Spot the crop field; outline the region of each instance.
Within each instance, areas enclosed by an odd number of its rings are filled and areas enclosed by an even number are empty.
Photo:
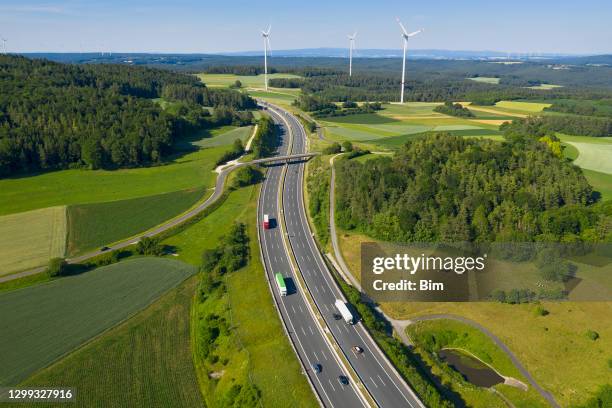
[[[562,85],[548,84],[539,84],[541,85],[528,87],[530,89],[545,90],[549,90],[563,87]]]
[[[207,194],[203,187],[156,195],[116,201],[68,206],[68,255],[73,256],[84,252],[143,232],[187,210]]]
[[[315,406],[316,402],[290,345],[285,336],[273,304],[260,259],[256,231],[256,212],[258,187],[246,187],[233,191],[222,205],[207,217],[176,235],[165,240],[164,244],[176,246],[178,258],[198,266],[201,262],[202,250],[217,247],[220,237],[227,233],[230,225],[229,220],[245,222],[248,227],[251,254],[249,264],[241,270],[228,274],[225,282],[228,291],[225,297],[197,305],[209,312],[214,312],[231,320],[234,329],[231,341],[219,345],[215,352],[219,357],[219,361],[228,360],[226,365],[218,363],[213,367],[198,367],[203,389],[208,400],[213,400],[227,391],[235,381],[248,381],[248,375],[261,391],[263,406],[293,407],[300,406]],[[222,376],[217,380],[210,380],[209,371],[222,372]],[[277,390],[284,390],[281,397]]]
[[[199,187],[210,187],[214,184],[215,176],[214,170],[216,159],[228,148],[219,146],[179,155],[164,165],[154,167],[116,170],[81,170],[75,169],[50,172],[27,177],[0,179],[0,215],[60,205],[82,204],[127,199]]]
[[[264,76],[263,74],[251,76],[247,76],[230,74],[197,74],[197,77],[208,86],[213,87],[227,87],[234,84],[237,79],[241,82],[243,87],[264,88]],[[268,74],[268,79],[281,78],[300,78],[300,76],[286,73],[275,73],[273,74]]]
[[[609,317],[612,312],[612,302],[542,302],[541,306],[550,313],[546,316],[537,316],[535,312],[538,305],[534,304],[511,305],[494,302],[428,303],[422,302],[395,302],[380,304],[384,311],[395,319],[408,319],[418,316],[447,313],[466,317],[483,325],[501,339],[519,359],[540,385],[553,394],[561,406],[570,406],[582,403],[609,377],[610,369],[607,362],[612,357],[609,352],[612,348],[612,328],[609,324]],[[339,230],[339,241],[347,264],[359,280],[359,274],[360,243],[374,240],[367,236]],[[511,398],[520,398],[522,392],[505,386],[503,394]],[[601,337],[595,341],[589,339],[585,333],[589,330],[595,330]]]
[[[177,285],[195,272],[197,268],[178,261],[159,258],[136,258],[100,268],[78,275],[58,279],[47,283],[0,294],[0,314],[3,318],[0,348],[3,353],[3,360],[0,366],[0,385],[15,385],[100,333],[147,306],[169,289]],[[135,348],[125,349],[131,353]]]
[[[108,406],[185,407],[199,407],[203,405],[192,358],[190,339],[190,307],[197,279],[193,278],[186,281],[131,318],[103,334],[64,358],[37,373],[21,385],[30,387],[54,384],[68,384],[77,389],[76,400],[72,405],[79,407]],[[16,407],[34,407],[40,405],[20,403]]]
[[[66,245],[66,206],[56,206],[22,213],[0,216],[0,276],[42,265],[50,258],[64,256]]]
[[[384,110],[375,113],[326,118],[319,121],[325,127],[326,135],[329,139],[340,142],[346,140],[365,143],[374,148],[391,149],[399,147],[411,138],[416,137],[425,132],[434,131],[446,132],[467,137],[474,136],[498,139],[501,134],[498,128],[500,123],[504,122],[498,118],[512,119],[508,116],[494,115],[488,114],[487,119],[478,118],[472,119],[458,118],[440,114],[433,110],[439,103],[425,103],[411,102],[404,105],[394,104],[384,105]],[[490,117],[495,118],[493,123],[488,123]]]

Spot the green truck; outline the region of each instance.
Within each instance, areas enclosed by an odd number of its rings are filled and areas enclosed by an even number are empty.
[[[276,273],[275,276],[276,283],[278,288],[281,295],[282,296],[286,296],[287,294],[287,290],[284,278],[282,274],[280,273]]]

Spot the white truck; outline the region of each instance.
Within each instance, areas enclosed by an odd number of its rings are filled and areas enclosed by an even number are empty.
[[[348,324],[352,324],[354,323],[354,319],[352,314],[344,301],[337,299],[335,302],[335,307],[337,308],[345,322]]]

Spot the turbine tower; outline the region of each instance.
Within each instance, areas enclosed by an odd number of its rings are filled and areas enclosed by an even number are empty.
[[[402,73],[401,88],[401,92],[400,103],[403,104],[404,100],[405,73],[406,55],[407,47],[409,38],[414,36],[424,31],[423,29],[410,33],[408,33],[401,21],[397,17],[397,21],[402,31],[403,45],[403,56]]]
[[[349,40],[349,76],[352,76],[352,57],[355,46],[355,40],[357,33],[356,31],[352,36],[350,35],[347,36]]]
[[[6,44],[8,40],[5,38],[0,38],[0,39],[2,42],[2,48],[3,54],[5,54],[7,53],[7,49]]]
[[[267,58],[268,52],[271,48],[270,44],[270,40],[271,24],[266,31],[262,31],[262,35],[264,43],[264,72],[265,90],[268,91],[267,67]]]

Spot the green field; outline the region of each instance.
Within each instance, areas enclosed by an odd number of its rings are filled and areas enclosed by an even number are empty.
[[[0,339],[0,349],[3,353],[3,360],[0,366],[0,385],[15,385],[85,342],[145,307],[169,289],[175,286],[195,272],[194,267],[175,260],[156,258],[136,258],[77,275],[55,280],[47,283],[0,294],[0,314],[2,318],[2,335]],[[129,377],[130,373],[125,371],[124,375]]]
[[[68,206],[68,255],[73,256],[131,236],[145,231],[172,218],[188,209],[207,194],[204,188],[191,189],[156,195],[116,201]]]
[[[541,85],[528,87],[529,89],[544,90],[549,90],[563,87],[562,85],[548,84],[539,84]]]
[[[493,138],[499,138],[500,134],[497,123],[489,123],[485,119],[482,123],[480,118],[468,119],[458,118],[440,114],[433,110],[439,103],[425,103],[411,102],[403,105],[395,104],[384,105],[384,110],[371,114],[363,114],[321,119],[320,123],[325,127],[326,137],[332,140],[340,142],[346,140],[362,143],[367,147],[385,149],[391,149],[399,147],[412,138],[430,131],[446,132],[467,137],[473,136]]]
[[[229,341],[224,342],[214,349],[220,360],[216,363],[197,366],[202,387],[207,403],[219,400],[235,382],[244,383],[251,381],[261,392],[263,406],[285,407],[316,406],[316,402],[293,351],[283,332],[282,326],[272,302],[270,291],[266,282],[260,259],[256,231],[256,208],[259,187],[247,187],[233,191],[222,205],[209,216],[163,242],[176,247],[180,259],[198,266],[201,262],[202,250],[217,247],[220,237],[228,231],[230,224],[228,220],[245,222],[248,227],[251,257],[248,265],[242,269],[227,275],[225,282],[227,293],[222,299],[210,299],[205,303],[194,306],[200,308],[194,316],[213,312],[229,320],[234,328]],[[210,372],[223,373],[217,380],[209,377]]]
[[[226,87],[234,84],[237,79],[241,82],[243,87],[264,88],[264,76],[263,74],[251,76],[228,74],[197,74],[197,77],[208,86],[213,87]],[[275,78],[300,78],[300,76],[291,74],[281,73],[276,73],[272,74],[268,74],[268,80]]]
[[[608,144],[598,144],[588,143],[568,142],[579,151],[578,157],[574,160],[574,164],[582,168],[612,175],[612,143]]]
[[[216,146],[231,145],[236,139],[240,139],[244,145],[251,135],[253,128],[252,126],[236,127],[231,127],[230,126],[222,128],[225,131],[213,134],[207,137],[201,138],[192,142],[192,145],[197,146],[201,148],[216,147]]]
[[[190,307],[196,281],[192,277],[125,322],[110,330],[74,352],[25,381],[22,386],[43,386],[51,384],[68,384],[77,390],[75,402],[69,405],[80,407],[104,406],[188,407],[202,407],[202,400],[193,364],[190,340]],[[36,403],[27,404],[20,403],[14,406],[40,406]]]
[[[42,265],[51,257],[63,257],[66,249],[66,206],[56,206],[22,213],[0,216],[0,276]]]
[[[113,170],[67,170],[55,171],[27,177],[0,179],[0,215],[7,214],[60,205],[83,204],[119,200],[194,188],[213,186],[215,178],[214,170],[216,160],[228,147],[218,146],[176,156],[164,165],[144,168]]]

